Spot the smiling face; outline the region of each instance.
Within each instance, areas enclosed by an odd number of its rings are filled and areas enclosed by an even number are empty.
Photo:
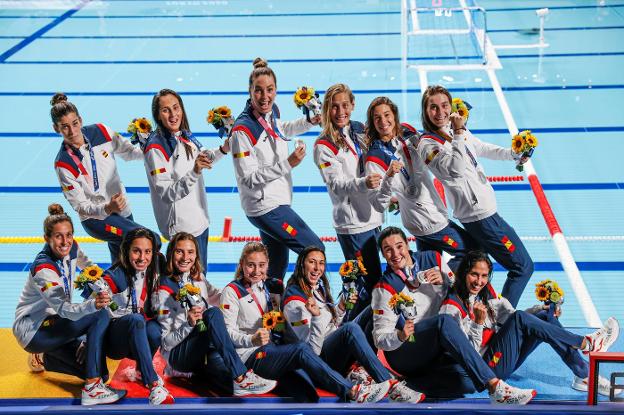
[[[381,246],[382,254],[393,271],[402,270],[406,267],[413,264],[409,251],[408,243],[398,234],[393,234],[383,239]]]
[[[53,125],[55,131],[63,136],[64,142],[75,147],[81,147],[84,143],[84,138],[81,130],[82,126],[82,119],[74,112],[69,112],[69,113],[61,117],[58,122]]]
[[[389,105],[384,104],[380,104],[374,108],[373,113],[373,118],[374,126],[380,137],[382,141],[386,142],[392,139],[396,134],[396,123],[393,111],[392,110]]]
[[[488,264],[484,261],[477,261],[473,266],[468,272],[466,276],[466,285],[468,292],[472,295],[476,295],[486,286],[489,281],[489,269]]]
[[[427,116],[430,122],[434,125],[439,129],[447,125],[449,121],[449,117],[452,109],[451,104],[448,98],[445,94],[435,94],[430,97],[427,102],[426,107]]]
[[[133,240],[130,246],[128,256],[130,265],[133,267],[136,272],[142,272],[146,270],[151,263],[153,254],[152,242],[147,238],[140,237]]]
[[[50,247],[53,254],[60,260],[69,254],[73,243],[73,227],[69,221],[62,221],[55,224],[52,229],[50,236],[44,236],[44,238]]]
[[[166,94],[159,98],[158,103],[158,118],[162,125],[172,134],[180,131],[180,127],[183,119],[183,111],[179,101],[174,95]]]
[[[190,272],[195,262],[197,255],[194,242],[190,240],[181,240],[177,242],[173,252],[173,266],[179,273],[183,273]]]
[[[340,129],[348,125],[350,121],[350,117],[352,112],[354,108],[354,104],[350,100],[349,94],[343,92],[335,95],[332,98],[330,110],[330,117],[331,121],[336,128]]]
[[[311,287],[315,286],[324,273],[326,265],[325,255],[319,251],[312,251],[307,254],[303,264],[304,274],[306,280]]]
[[[243,281],[251,285],[266,279],[268,267],[268,259],[264,252],[252,252],[245,257],[241,262],[241,267],[243,271]]]
[[[261,75],[256,77],[250,89],[250,95],[252,107],[261,114],[268,114],[272,109],[276,94],[277,93],[275,81],[273,77],[269,75]]]

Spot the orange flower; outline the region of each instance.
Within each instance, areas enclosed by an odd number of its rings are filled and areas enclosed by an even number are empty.
[[[339,274],[342,276],[347,276],[352,274],[353,272],[354,266],[351,260],[349,260],[342,264],[339,270]]]
[[[538,286],[535,291],[535,294],[539,302],[540,301],[544,301],[548,300],[549,296],[549,290],[546,288],[542,286]]]
[[[216,110],[221,116],[223,118],[227,118],[231,117],[231,110],[229,107],[225,106],[221,106],[216,109]]]
[[[207,118],[207,122],[212,125],[215,119],[215,112],[213,110],[209,110]]]

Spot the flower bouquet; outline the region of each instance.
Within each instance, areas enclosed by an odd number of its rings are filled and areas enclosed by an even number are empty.
[[[187,310],[195,306],[204,307],[204,302],[201,296],[201,292],[200,288],[187,283],[177,292],[176,298]],[[207,330],[207,328],[202,318],[195,322],[199,332],[203,332]]]
[[[402,292],[393,295],[389,300],[388,305],[393,309],[395,313],[400,315],[406,320],[414,320],[417,314],[415,304],[413,299],[408,295]],[[415,340],[413,333],[408,339],[409,342],[414,342]]]
[[[552,304],[561,305],[564,301],[564,293],[556,281],[546,279],[536,284],[535,294],[538,301],[542,301],[547,305]]]
[[[141,118],[134,118],[129,124],[127,130],[128,133],[132,134],[130,139],[131,143],[136,145],[137,143],[142,146],[144,146],[150,133],[152,132],[152,126],[148,119],[143,117]]]
[[[518,162],[517,160],[516,169],[519,171],[523,172],[523,167],[520,161],[523,158],[528,158],[532,156],[535,148],[538,144],[537,138],[532,134],[530,130],[524,130],[513,137],[511,146],[512,150],[517,156]]]
[[[74,287],[81,290],[90,289],[92,293],[85,298],[94,297],[99,293],[106,292],[112,295],[111,289],[106,281],[102,278],[103,270],[97,265],[92,265],[83,269],[74,282]],[[109,308],[113,311],[118,310],[118,306],[113,300],[109,304]]]
[[[232,113],[230,108],[226,106],[219,106],[209,110],[206,120],[210,124],[217,130],[220,138],[225,138],[229,137],[235,120],[232,116]]]
[[[471,110],[472,106],[468,103],[464,101],[460,98],[454,98],[453,97],[451,106],[452,108],[452,112],[456,112],[457,113],[467,121],[469,117],[469,111]]]
[[[263,328],[270,331],[271,339],[275,344],[280,344],[283,337],[283,333],[285,329],[285,320],[282,312],[277,310],[271,310],[263,314],[262,320]]]
[[[295,93],[293,98],[296,106],[302,110],[308,121],[309,121],[313,118],[321,115],[321,102],[319,98],[319,94],[312,88],[304,86],[301,86]]]
[[[339,273],[342,279],[343,284],[343,288],[342,292],[345,303],[345,310],[351,310],[355,305],[349,301],[350,295],[357,293],[357,282],[359,278],[368,274],[361,259],[356,260],[348,260],[342,264],[339,270]]]

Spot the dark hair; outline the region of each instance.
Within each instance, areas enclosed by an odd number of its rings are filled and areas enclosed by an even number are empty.
[[[241,253],[240,257],[235,273],[235,280],[242,280],[244,276],[243,267],[243,262],[247,257],[249,255],[253,253],[260,252],[266,256],[268,262],[268,251],[266,247],[263,243],[259,242],[252,241],[245,244]]]
[[[315,252],[321,252],[326,262],[326,256],[324,251],[320,248],[316,246],[309,246],[300,252],[297,258],[294,271],[287,283],[287,287],[294,285],[298,285],[304,292],[307,296],[312,296],[312,292],[310,284],[305,275],[305,261],[310,253]],[[336,312],[333,304],[334,302],[331,292],[328,278],[325,271],[324,271],[320,279],[324,289],[325,296],[325,300],[334,320],[336,317]]]
[[[50,115],[54,125],[61,121],[60,119],[70,113],[75,113],[79,118],[80,115],[76,106],[68,100],[68,97],[63,93],[57,93],[51,98],[50,103],[52,107],[50,111]]]
[[[400,122],[398,107],[394,102],[387,97],[383,96],[374,99],[370,104],[367,110],[366,131],[366,137],[367,145],[369,148],[373,141],[381,139],[374,125],[374,111],[377,106],[382,105],[388,105],[393,113],[395,122],[394,133],[396,137],[402,137],[403,134]]]
[[[146,271],[145,276],[147,280],[147,294],[144,306],[144,311],[150,315],[152,311],[151,300],[152,293],[156,291],[159,284],[158,259],[159,252],[157,250],[158,245],[154,233],[148,229],[140,227],[130,231],[124,236],[120,246],[120,254],[113,267],[117,266],[123,269],[128,286],[131,286],[136,271],[132,266],[130,262],[130,249],[133,242],[137,239],[144,238],[149,240],[152,246],[152,259]],[[130,290],[127,296],[130,297]]]
[[[249,88],[250,94],[254,82],[259,76],[266,75],[272,77],[276,87],[277,87],[277,82],[275,74],[273,70],[268,66],[268,62],[262,58],[258,57],[253,61],[253,66],[254,68],[250,74],[249,79]]]
[[[57,224],[65,221],[70,223],[72,229],[72,233],[74,232],[74,228],[72,220],[64,211],[63,207],[59,204],[53,203],[48,206],[48,210],[49,216],[46,217],[43,224],[44,235],[49,238],[52,234],[54,226]]]
[[[161,134],[164,133],[168,133],[165,126],[162,123],[159,116],[160,106],[159,98],[169,95],[173,95],[178,101],[182,111],[182,119],[180,127],[181,131],[182,130],[190,131],[190,128],[185,108],[181,97],[178,93],[173,90],[165,88],[160,90],[157,94],[155,94],[152,100],[152,116],[159,129],[161,130]]]
[[[422,96],[421,103],[421,119],[424,131],[435,132],[438,130],[438,127],[433,124],[429,119],[427,114],[427,110],[428,100],[434,95],[441,94],[446,95],[451,105],[452,101],[452,97],[448,90],[442,86],[438,85],[428,86],[424,92]]]
[[[453,289],[457,295],[464,303],[466,307],[468,306],[469,292],[466,282],[466,278],[471,269],[479,262],[485,262],[488,268],[488,284],[490,283],[493,272],[493,264],[489,257],[485,252],[476,250],[477,251],[469,251],[459,264],[455,276],[455,281],[453,287]],[[477,295],[477,297],[481,302],[485,304],[491,317],[493,312],[488,304],[487,287],[486,285]]]
[[[200,255],[198,242],[194,236],[186,232],[178,232],[171,239],[167,248],[166,257],[166,274],[176,279],[179,277],[179,272],[174,268],[173,259],[175,248],[178,242],[186,240],[192,241],[194,245],[196,253],[196,259],[190,271],[190,277],[196,281],[200,281],[203,270]]]
[[[398,235],[406,242],[404,243],[408,243],[407,237],[403,230],[397,227],[391,226],[384,228],[380,233],[377,240],[378,246],[380,250],[382,248],[382,244],[385,239],[393,235]]]

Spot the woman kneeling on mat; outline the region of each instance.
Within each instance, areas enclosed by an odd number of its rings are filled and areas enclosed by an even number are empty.
[[[550,313],[542,305],[536,306],[526,312],[514,309],[506,298],[497,296],[490,284],[493,268],[492,262],[484,252],[472,251],[464,258],[457,271],[455,285],[440,309],[440,313],[451,315],[460,325],[466,336],[499,378],[506,379],[516,370],[542,341],[548,343],[575,375],[572,388],[583,391],[587,390],[588,363],[582,358],[580,352],[584,353],[606,351],[617,339],[619,332],[619,324],[613,316],[607,319],[603,327],[586,336],[577,335],[565,330],[554,314],[555,307]],[[610,382],[601,376],[598,385],[598,392],[603,395],[610,396]]]
[[[335,394],[343,401],[354,401],[359,403],[376,402],[385,397],[391,385],[389,379],[381,383],[366,385],[353,385],[321,359],[307,343],[281,344],[279,340],[263,326],[263,320],[269,311],[274,311],[267,282],[267,271],[269,264],[267,249],[262,243],[252,242],[244,246],[236,273],[236,279],[224,288],[221,303],[228,331],[237,348],[237,352],[250,368],[265,377],[279,380],[284,392],[289,394],[299,401],[318,401],[316,391],[302,385],[311,386],[309,378],[318,386]],[[301,382],[303,377],[307,382]]]
[[[119,260],[112,267],[105,271],[103,276],[113,292],[113,300],[119,308],[111,312],[112,318],[105,337],[105,350],[108,357],[118,360],[125,358],[130,358],[137,361],[143,383],[150,389],[149,404],[170,404],[174,402],[174,398],[166,389],[162,380],[155,372],[152,359],[160,344],[161,331],[158,322],[152,318],[151,296],[158,286],[157,259],[154,255],[155,242],[153,233],[145,228],[137,228],[127,233],[122,241]]]
[[[34,260],[16,309],[13,333],[21,347],[33,355],[29,355],[29,365],[33,371],[47,370],[71,374],[87,380],[82,391],[81,404],[86,405],[113,403],[124,397],[127,391],[110,388],[103,383],[108,377],[105,357],[102,350],[106,330],[110,321],[110,317],[106,308],[111,302],[109,294],[105,292],[100,293],[94,298],[79,304],[71,302],[72,289],[76,274],[76,267],[83,269],[92,264],[73,239],[74,229],[72,221],[59,204],[51,204],[48,209],[50,215],[44,220],[44,236],[46,243]],[[82,343],[79,337],[86,335],[86,343]]]
[[[326,260],[325,253],[317,247],[308,247],[299,254],[294,272],[288,282],[283,303],[283,309],[287,325],[286,333],[292,341],[299,341],[309,344],[317,355],[333,369],[345,375],[356,362],[357,364],[346,377],[356,383],[382,383],[392,379],[391,374],[382,364],[369,344],[361,327],[358,323],[359,317],[354,321],[342,323],[346,309],[346,302],[354,304],[357,300],[357,294],[353,294],[346,300],[343,295],[335,307],[326,273]],[[408,388],[403,381],[392,380],[389,395],[391,401],[407,403],[418,403],[424,399],[425,395]]]
[[[198,243],[190,233],[180,232],[171,239],[167,251],[167,267],[156,295],[154,301],[157,306],[158,321],[162,328],[162,338],[161,355],[174,371],[202,374],[210,374],[214,386],[224,392],[238,396],[267,393],[275,387],[275,381],[263,379],[247,368],[241,361],[227,332],[222,314],[218,307],[221,293],[205,279],[199,255]]]

